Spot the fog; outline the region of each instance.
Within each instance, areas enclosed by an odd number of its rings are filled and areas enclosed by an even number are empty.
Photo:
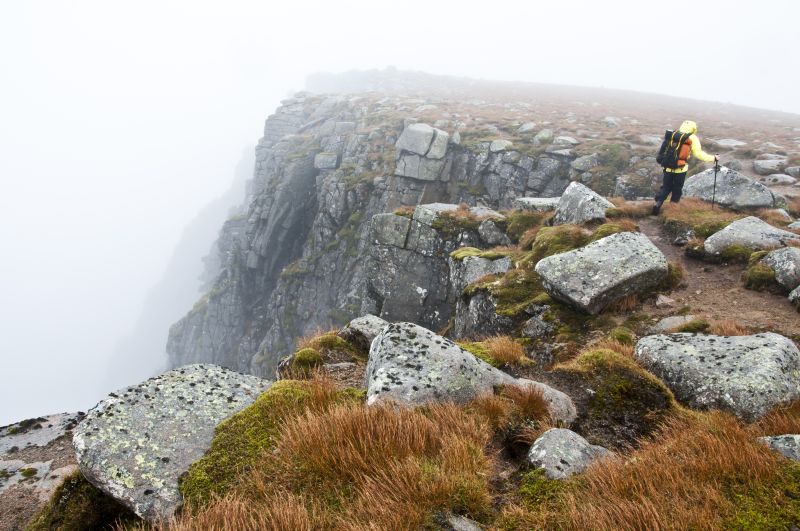
[[[800,47],[797,2],[764,1],[734,8],[729,2],[646,3],[642,2],[397,2],[251,2],[147,1],[133,2],[35,0],[4,3],[0,9],[0,358],[0,424],[57,411],[87,409],[110,391],[153,373],[164,361],[158,322],[181,310],[169,306],[168,272],[186,266],[188,276],[199,273],[202,254],[197,247],[177,247],[186,228],[201,211],[234,187],[236,168],[259,138],[265,117],[312,72],[386,67],[490,79],[547,82],[628,89],[742,104],[799,113],[797,51]],[[228,205],[216,202],[206,237],[209,245]],[[163,316],[140,315],[148,296],[164,309]],[[109,369],[114,351],[126,352],[125,368]],[[222,203],[236,203],[230,193]]]

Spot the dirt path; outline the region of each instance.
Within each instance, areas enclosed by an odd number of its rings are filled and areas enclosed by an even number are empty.
[[[685,270],[685,285],[672,293],[670,297],[676,300],[677,306],[673,309],[661,310],[653,309],[653,315],[668,315],[682,306],[689,306],[692,314],[712,321],[733,320],[744,326],[757,329],[768,329],[789,336],[800,337],[800,314],[788,301],[787,297],[748,290],[744,288],[741,278],[745,266],[738,264],[724,265],[710,264],[684,256],[683,248],[671,244],[672,239],[664,233],[658,221],[653,218],[636,220],[640,228],[666,256],[668,260],[682,264]]]

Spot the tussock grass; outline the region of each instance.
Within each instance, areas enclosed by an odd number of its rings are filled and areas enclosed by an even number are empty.
[[[541,503],[527,505],[525,495],[503,511],[495,528],[624,530],[703,529],[735,528],[740,529],[784,529],[800,521],[800,470],[756,440],[753,430],[737,422],[732,416],[719,412],[702,413],[686,413],[667,420],[654,436],[646,441],[626,459],[610,459],[590,468],[583,476],[569,481]]]
[[[788,404],[775,408],[756,422],[753,427],[757,434],[764,436],[791,434],[800,433],[800,399]]]
[[[242,476],[236,488],[225,496],[212,499],[204,506],[187,511],[174,524],[173,529],[418,529],[428,523],[431,515],[440,507],[484,520],[492,511],[487,478],[492,463],[484,451],[492,436],[489,423],[480,416],[452,404],[438,404],[412,410],[385,406],[366,407],[350,403],[334,405],[322,411],[310,409],[283,417],[273,449],[261,453],[256,466]]]
[[[525,355],[524,347],[517,341],[509,336],[503,335],[490,337],[482,342],[486,348],[490,357],[501,365],[519,365],[528,363],[529,361]]]
[[[713,210],[710,203],[696,198],[682,198],[679,203],[665,203],[662,209],[661,218],[666,229],[670,232],[677,233],[692,229],[698,237],[705,238],[722,229],[732,222],[745,216],[716,205]]]
[[[723,320],[721,321],[717,321],[712,323],[709,329],[710,334],[722,336],[739,336],[748,335],[752,333],[749,329],[733,320]]]

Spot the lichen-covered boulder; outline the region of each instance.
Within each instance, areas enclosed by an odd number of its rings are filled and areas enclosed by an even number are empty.
[[[772,208],[778,205],[778,200],[775,194],[764,185],[732,169],[723,166],[718,170],[716,182],[716,189],[714,189],[714,169],[709,169],[687,178],[683,191],[684,196],[695,197],[711,202],[713,197],[717,204],[736,209]]]
[[[754,216],[749,216],[733,222],[726,227],[707,238],[704,243],[704,251],[710,255],[719,255],[731,246],[740,246],[754,251],[759,250],[767,250],[786,246],[788,240],[800,241],[800,235],[784,230],[775,227]]]
[[[611,455],[610,451],[603,447],[591,444],[578,434],[568,429],[554,428],[547,431],[534,442],[529,451],[527,458],[528,463],[533,467],[543,469],[546,477],[553,480],[562,480],[586,470],[591,463],[598,459]]]
[[[379,317],[368,314],[352,320],[339,331],[338,335],[352,344],[357,347],[367,352],[374,338],[390,323]]]
[[[549,212],[556,209],[560,200],[560,197],[522,197],[514,200],[513,205],[514,209],[524,210],[534,212]]]
[[[501,385],[532,386],[540,389],[548,403],[552,419],[568,424],[575,418],[576,412],[573,402],[567,395],[542,383],[516,378],[489,365],[449,340],[413,323],[394,323],[385,328],[373,342],[365,375],[367,388],[367,404],[371,405],[386,401],[412,406],[439,401],[467,402],[481,394],[493,392],[494,388]]]
[[[450,268],[450,280],[452,288],[457,293],[461,293],[467,285],[485,276],[495,274],[501,274],[506,272],[511,268],[512,264],[511,259],[507,257],[503,257],[495,259],[484,258],[479,256],[467,256],[462,259],[450,258],[449,262]]]
[[[720,336],[683,333],[647,336],[639,340],[635,349],[635,357],[642,365],[664,381],[679,400],[693,408],[726,410],[745,420],[754,420],[775,406],[800,398],[800,352],[791,340],[781,335],[772,332],[746,336]]]
[[[179,477],[209,449],[217,424],[246,406],[271,385],[270,381],[234,372],[218,366],[198,364],[172,370],[138,384],[113,393],[90,410],[74,432],[73,441],[81,473],[94,485],[151,523],[171,518],[182,501],[178,486]]]
[[[756,173],[760,175],[768,175],[782,172],[787,166],[787,159],[783,157],[778,158],[772,158],[753,161],[753,168]]]
[[[788,291],[794,290],[800,283],[800,248],[792,247],[787,247],[769,252],[761,261],[770,267],[775,271],[775,279],[778,284]]]
[[[582,248],[544,258],[538,262],[535,268],[546,291],[553,297],[590,314],[597,314],[605,307],[626,296],[656,288],[667,276],[667,260],[661,251],[642,233],[621,232],[598,240]]]
[[[572,182],[563,193],[558,203],[552,223],[556,225],[569,223],[580,224],[605,219],[605,210],[615,207],[612,203],[584,185],[577,182]]]
[[[796,461],[800,461],[800,434],[788,434],[784,435],[759,437],[759,440],[781,454],[790,459]]]

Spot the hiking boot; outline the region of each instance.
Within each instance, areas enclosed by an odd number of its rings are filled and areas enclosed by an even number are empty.
[[[657,203],[652,207],[651,214],[654,215],[659,215],[661,206],[661,205]]]

